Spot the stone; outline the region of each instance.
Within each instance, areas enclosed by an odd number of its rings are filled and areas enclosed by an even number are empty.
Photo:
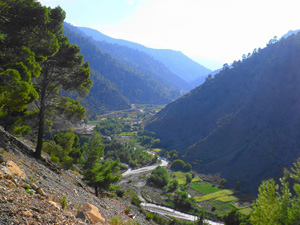
[[[5,162],[4,159],[3,154],[0,154],[0,164],[4,162]]]
[[[76,218],[78,218],[85,222],[86,221],[86,217],[84,213],[81,211],[79,211],[76,216]]]
[[[6,164],[6,166],[10,171],[13,175],[16,175],[22,178],[25,178],[26,177],[25,173],[21,170],[17,164],[12,161],[8,161]]]
[[[22,210],[22,215],[26,216],[27,217],[31,217],[34,215],[28,210],[24,210],[23,212]]]
[[[42,188],[39,187],[37,190],[38,193],[43,196],[47,197],[47,195]]]
[[[48,201],[49,203],[59,210],[61,209],[60,205],[56,202],[52,201]]]
[[[81,210],[85,215],[89,222],[93,224],[99,222],[105,222],[105,220],[101,215],[99,209],[95,206],[91,204],[86,202],[81,209]]]
[[[31,185],[34,190],[37,190],[39,187],[34,183],[31,184]]]
[[[12,174],[10,170],[6,167],[1,165],[0,168],[0,173],[4,175],[3,176],[7,177],[5,176],[10,175],[12,176]]]

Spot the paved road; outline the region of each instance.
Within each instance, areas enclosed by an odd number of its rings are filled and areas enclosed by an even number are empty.
[[[150,166],[143,167],[138,169],[132,170],[133,169],[129,169],[121,175],[123,175],[123,178],[132,175],[144,172],[152,171],[154,169],[159,166],[166,167],[168,165],[168,161],[162,158],[160,158],[161,160],[160,162]]]

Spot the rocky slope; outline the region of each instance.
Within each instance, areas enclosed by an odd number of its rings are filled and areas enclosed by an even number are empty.
[[[111,224],[112,218],[122,218],[125,224],[126,220],[130,224],[134,224],[138,221],[142,224],[150,224],[139,211],[128,202],[122,199],[117,199],[104,196],[98,198],[93,194],[93,190],[84,184],[77,175],[69,171],[60,171],[53,165],[46,160],[37,160],[31,156],[32,150],[28,141],[19,139],[11,135],[0,129],[0,209],[0,224],[101,224]],[[130,214],[125,209],[131,208]],[[63,210],[64,201],[66,206]]]

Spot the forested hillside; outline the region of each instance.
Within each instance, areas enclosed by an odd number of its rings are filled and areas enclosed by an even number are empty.
[[[142,45],[124,40],[119,39],[115,39],[105,35],[98,31],[90,28],[83,27],[79,27],[79,29],[89,36],[98,41],[103,41],[109,43],[116,44],[129,47],[129,48],[138,50],[144,52],[149,55],[151,55],[154,59],[159,61],[163,64],[173,73],[187,82],[190,83],[194,80],[202,77],[206,77],[210,71],[210,70],[199,64],[195,62],[189,58],[181,52],[172,50],[164,49],[156,49],[148,48]]]
[[[124,46],[116,44],[112,44],[102,41],[95,41],[95,43],[103,52],[107,53],[115,59],[116,59],[128,66],[129,66],[144,73],[149,75],[160,82],[165,86],[169,88],[175,89],[184,93],[191,90],[192,86],[182,79],[173,73],[164,65],[160,62],[156,60],[151,56],[142,51]]]
[[[194,163],[194,168],[201,172],[208,173],[215,173],[220,172],[228,181],[229,186],[234,187],[238,184],[243,190],[255,192],[262,179],[281,176],[282,168],[291,165],[300,155],[300,128],[300,103],[299,99],[300,71],[299,63],[300,57],[300,33],[278,41],[274,39],[270,41],[266,48],[253,51],[252,55],[242,61],[234,62],[231,69],[225,66],[221,72],[207,80],[204,84],[169,105],[155,116],[147,123],[146,128],[157,133],[165,147],[178,150],[184,159]]]
[[[109,54],[103,53],[97,45],[87,37],[80,32],[77,28],[65,23],[64,26],[64,34],[69,37],[70,42],[79,46],[80,46],[81,52],[84,56],[86,60],[88,60],[92,69],[100,73],[105,78],[111,82],[118,89],[120,93],[132,103],[165,104],[177,98],[180,94],[178,90],[168,88],[152,77],[124,64],[117,60],[112,58]],[[94,80],[94,85],[97,85],[97,80]],[[93,89],[90,94],[94,95]],[[93,104],[91,101],[87,104]],[[107,100],[111,102],[111,99]]]

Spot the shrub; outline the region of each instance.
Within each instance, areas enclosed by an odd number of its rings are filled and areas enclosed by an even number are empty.
[[[163,187],[168,184],[169,180],[169,179],[166,168],[159,166],[152,171],[152,172],[149,179],[152,183],[160,187]]]

